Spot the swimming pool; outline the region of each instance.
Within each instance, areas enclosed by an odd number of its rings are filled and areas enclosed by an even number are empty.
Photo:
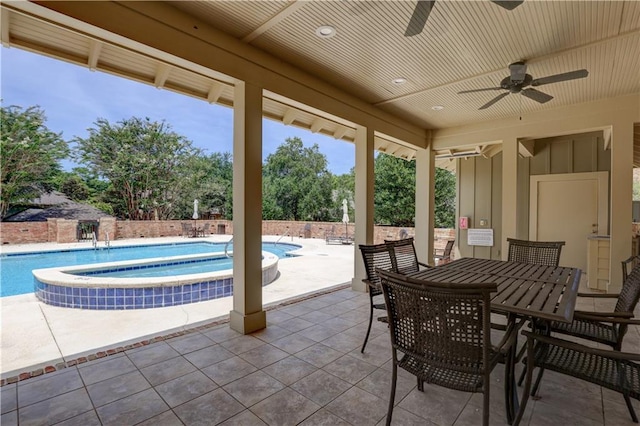
[[[224,252],[226,243],[201,242],[195,242],[117,246],[107,249],[103,247],[99,249],[77,249],[6,254],[0,255],[0,297],[31,293],[34,293],[34,279],[32,271],[37,269],[90,264],[187,255],[208,254],[215,252]],[[262,250],[276,255],[280,257],[286,257],[289,252],[300,248],[300,245],[285,243],[271,243],[263,242]],[[232,251],[233,243],[227,248]]]
[[[184,265],[214,263],[226,257],[224,251],[219,253],[166,257],[85,265],[40,269],[33,270],[35,295],[42,302],[59,307],[96,310],[120,310],[158,308],[174,306],[231,296],[233,292],[233,269],[195,273],[178,274],[150,277],[136,276],[123,278],[110,276],[113,272],[174,269],[178,272]],[[262,255],[262,285],[268,285],[278,276],[278,256],[263,250]]]

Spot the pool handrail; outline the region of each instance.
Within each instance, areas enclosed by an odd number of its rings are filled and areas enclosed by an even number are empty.
[[[233,257],[228,254],[228,249],[229,245],[233,242],[233,235],[232,238],[225,244],[224,251],[225,256],[229,258],[231,257]]]

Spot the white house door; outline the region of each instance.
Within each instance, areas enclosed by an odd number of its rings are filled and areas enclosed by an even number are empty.
[[[576,267],[586,271],[587,267],[587,237],[594,232],[603,235],[608,235],[608,172],[595,172],[589,173],[556,174],[535,176],[530,177],[530,203],[531,213],[529,225],[529,239],[539,241],[565,241],[566,245],[562,249],[560,265]]]

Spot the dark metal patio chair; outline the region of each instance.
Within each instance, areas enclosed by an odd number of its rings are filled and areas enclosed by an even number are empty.
[[[418,261],[414,243],[414,237],[395,240],[385,240],[385,244],[388,246],[392,256],[392,270],[401,274],[406,274],[419,271],[420,267],[430,268],[428,264]]]
[[[598,349],[551,337],[525,331],[523,333],[527,338],[527,367],[525,371],[527,378],[520,411],[516,417],[514,424],[518,424],[525,410],[531,384],[532,374],[534,368],[546,369],[587,381],[622,394],[633,422],[638,423],[638,419],[629,398],[640,400],[640,354]]]
[[[566,245],[564,241],[546,242],[548,241],[534,241],[506,238],[509,244],[508,255],[508,260],[515,262],[537,264],[558,267],[560,258],[562,246]]]
[[[370,312],[367,332],[360,353],[364,352],[371,330],[374,309],[385,310],[385,306],[383,302],[382,297],[378,297],[379,302],[375,303],[374,298],[382,295],[380,284],[380,279],[376,271],[377,268],[390,270],[392,267],[392,256],[389,248],[386,244],[366,245],[360,244],[359,248],[362,254],[367,278],[363,280],[367,285],[370,298]],[[386,323],[386,317],[382,317],[377,319]]]
[[[205,223],[201,229],[200,227],[197,231],[198,236],[203,237],[207,236],[210,232],[210,223]]]
[[[455,240],[448,240],[444,249],[434,249],[434,253],[433,257],[437,264],[445,263],[451,260],[451,253],[455,243]]]
[[[631,270],[633,270],[639,263],[640,265],[640,256],[636,255],[634,255],[621,262],[622,266],[623,279],[623,283],[627,278]]]
[[[605,298],[618,298],[614,310],[610,312],[596,311],[592,312],[584,311],[575,311],[572,323],[554,322],[542,325],[542,331],[546,334],[552,333],[568,335],[589,341],[595,342],[609,346],[616,351],[621,351],[624,337],[630,325],[640,325],[640,320],[633,319],[634,315],[634,310],[640,298],[640,266],[636,266],[627,277],[619,294],[602,294],[578,293],[578,297]],[[532,396],[536,393],[544,372],[544,367],[539,370],[537,378],[532,390]],[[522,384],[522,375],[518,383]]]
[[[490,293],[497,289],[496,283],[437,283],[410,278],[393,272],[378,270],[385,300],[389,322],[393,365],[389,403],[386,424],[390,426],[393,413],[396,385],[399,367],[416,376],[419,390],[424,391],[424,382],[462,391],[484,393],[483,424],[487,425],[489,420],[490,382],[490,373],[500,360],[502,360],[516,337],[514,332],[497,347],[492,346],[490,338]]]
[[[181,225],[181,232],[182,237],[189,237],[193,236],[193,228],[191,224],[189,223],[182,222]]]

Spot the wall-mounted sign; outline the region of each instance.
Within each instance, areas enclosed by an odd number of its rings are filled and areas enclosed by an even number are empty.
[[[459,217],[459,229],[468,229],[468,217]]]
[[[467,244],[470,246],[486,246],[491,247],[494,245],[493,240],[493,229],[468,229],[467,238],[468,239]]]

